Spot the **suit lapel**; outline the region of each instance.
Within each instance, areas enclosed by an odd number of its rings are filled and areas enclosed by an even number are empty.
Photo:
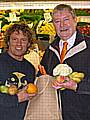
[[[64,59],[64,60],[70,57],[71,57],[76,54],[86,49],[87,47],[86,43],[87,42],[83,41],[81,42],[77,45],[70,49],[67,53]]]
[[[54,41],[49,47],[49,49],[55,53],[59,60],[60,62],[60,57],[59,44],[60,38],[57,36]]]

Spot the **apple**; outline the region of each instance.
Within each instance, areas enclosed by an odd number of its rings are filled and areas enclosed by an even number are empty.
[[[64,76],[59,76],[58,75],[57,80],[59,83],[63,83],[64,81]]]

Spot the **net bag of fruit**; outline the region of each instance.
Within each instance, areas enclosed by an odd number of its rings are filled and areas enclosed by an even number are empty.
[[[36,84],[38,88],[38,93],[36,97],[35,97],[30,101],[29,101],[25,116],[24,120],[62,120],[61,113],[61,112],[59,108],[58,102],[57,91],[52,87],[52,83],[53,77],[52,77],[48,75],[43,75],[39,77],[38,76],[36,83]]]

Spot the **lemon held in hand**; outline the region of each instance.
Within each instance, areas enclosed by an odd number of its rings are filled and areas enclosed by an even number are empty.
[[[38,90],[37,86],[32,83],[29,83],[27,86],[26,92],[29,94],[34,94],[38,92]]]

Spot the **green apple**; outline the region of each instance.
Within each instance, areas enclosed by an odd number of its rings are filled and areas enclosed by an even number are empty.
[[[0,92],[3,93],[8,93],[8,87],[3,85],[1,85],[0,88]]]

